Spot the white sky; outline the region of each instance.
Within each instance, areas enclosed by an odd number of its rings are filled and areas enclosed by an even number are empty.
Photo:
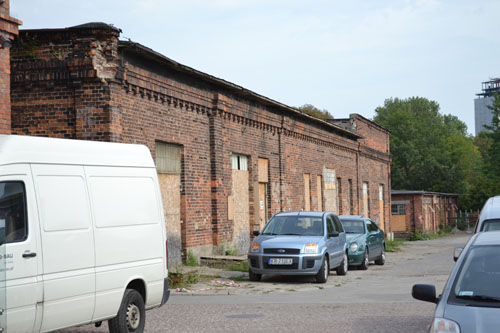
[[[11,15],[23,21],[21,29],[62,28],[97,21],[111,24],[123,30],[121,37],[140,43],[180,63],[239,85],[290,106],[298,106],[308,103],[327,110],[337,118],[346,118],[351,113],[358,113],[372,119],[376,107],[383,105],[385,99],[392,97],[407,98],[413,96],[427,97],[440,103],[442,113],[455,115],[467,124],[469,133],[474,133],[474,95],[481,91],[481,82],[493,77],[500,77],[500,1],[496,0],[273,0],[87,0],[80,1],[62,0],[11,0]]]

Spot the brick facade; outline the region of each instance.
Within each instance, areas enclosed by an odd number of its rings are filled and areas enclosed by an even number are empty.
[[[390,232],[390,171],[389,132],[359,115],[351,115],[349,120],[357,129],[347,128],[310,117],[297,110],[223,80],[211,76],[175,62],[137,43],[118,41],[119,29],[100,23],[95,23],[65,29],[21,31],[12,51],[12,131],[17,134],[46,136],[146,144],[155,157],[155,142],[161,142],[179,145],[182,149],[180,226],[183,249],[206,253],[221,247],[233,240],[234,223],[230,217],[232,189],[232,153],[248,156],[248,187],[249,195],[248,238],[257,225],[257,215],[262,204],[258,199],[258,158],[268,160],[268,170],[266,206],[269,217],[278,212],[304,209],[306,200],[311,201],[311,209],[317,210],[319,197],[324,202],[324,194],[317,191],[326,184],[318,184],[318,178],[324,180],[325,169],[334,170],[340,185],[340,211],[348,214],[351,203],[347,189],[351,182],[353,214],[360,214],[361,183],[369,182],[370,217],[378,222],[384,220],[384,229]],[[304,196],[304,173],[310,176],[310,199]],[[383,206],[379,200],[379,185],[383,188]]]
[[[396,206],[392,210],[394,225],[393,231],[396,235],[405,236],[411,232],[434,233],[440,230],[441,227],[450,225],[450,221],[457,216],[458,209],[457,204],[458,194],[418,191],[414,191],[394,190],[392,193],[392,205]],[[398,210],[397,204],[404,206],[404,211]],[[396,221],[401,218],[401,223]]]
[[[10,42],[18,33],[18,27],[22,22],[9,16],[10,8],[9,0],[4,1],[0,1],[0,134],[10,134],[11,124],[10,88]]]

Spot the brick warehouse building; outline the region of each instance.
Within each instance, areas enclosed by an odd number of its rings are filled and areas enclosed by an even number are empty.
[[[170,260],[176,262],[189,251],[198,256],[230,249],[246,254],[253,230],[260,230],[268,218],[279,211],[300,210],[327,210],[345,214],[366,214],[390,232],[390,160],[388,131],[357,114],[330,123],[309,116],[295,109],[231,83],[180,64],[142,45],[128,41],[119,41],[120,29],[101,23],[90,23],[69,28],[21,31],[11,50],[11,65],[12,133],[18,134],[145,144],[149,147],[156,161],[166,215]]]

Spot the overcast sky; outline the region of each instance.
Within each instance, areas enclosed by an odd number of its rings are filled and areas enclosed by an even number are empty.
[[[11,0],[11,15],[23,21],[21,29],[60,28],[98,21],[112,24],[122,30],[121,38],[140,43],[180,63],[239,85],[270,98],[291,106],[298,106],[308,103],[327,110],[337,118],[346,118],[351,113],[358,113],[371,119],[376,107],[383,105],[385,99],[393,97],[405,98],[419,96],[434,100],[440,104],[442,113],[455,115],[467,124],[469,133],[474,133],[474,99],[481,90],[481,82],[493,77],[500,77],[500,0],[339,0],[164,0],[85,0],[81,1],[59,0]]]

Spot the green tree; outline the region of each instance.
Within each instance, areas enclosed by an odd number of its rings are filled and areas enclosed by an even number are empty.
[[[305,104],[303,105],[297,108],[297,109],[311,116],[321,119],[325,120],[326,119],[333,119],[334,117],[330,114],[328,110],[324,109],[322,110],[318,108],[311,104]]]
[[[493,102],[491,106],[487,106],[492,110],[492,124],[484,127],[491,132],[481,132],[486,143],[482,148],[484,150],[483,155],[484,165],[483,167],[484,177],[489,180],[491,186],[489,191],[490,195],[496,195],[500,194],[500,94],[496,93],[493,96]]]
[[[385,101],[383,106],[376,109],[375,122],[391,130],[391,150],[392,160],[391,173],[392,188],[397,189],[420,190],[459,193],[465,199],[471,188],[471,185],[480,155],[471,137],[467,136],[467,126],[456,117],[451,115],[442,115],[439,111],[439,103],[418,96],[406,99],[391,98]],[[471,200],[464,201],[464,205],[469,206]]]

